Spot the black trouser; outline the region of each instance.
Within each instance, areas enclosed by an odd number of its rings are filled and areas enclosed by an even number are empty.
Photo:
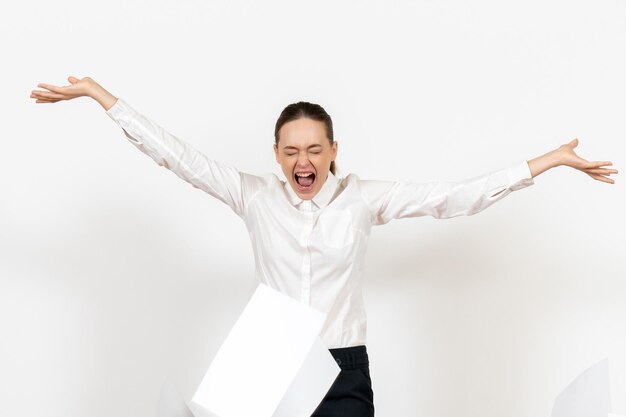
[[[329,349],[341,369],[335,381],[311,417],[374,417],[373,394],[369,370],[369,360],[365,344],[353,347]]]

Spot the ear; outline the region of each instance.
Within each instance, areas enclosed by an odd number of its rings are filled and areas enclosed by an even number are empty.
[[[338,147],[338,143],[337,141],[333,141],[332,147],[331,149],[333,160],[335,160],[337,155]]]
[[[275,155],[276,161],[276,162],[280,163],[278,155],[278,148],[276,144],[274,144],[273,147]]]

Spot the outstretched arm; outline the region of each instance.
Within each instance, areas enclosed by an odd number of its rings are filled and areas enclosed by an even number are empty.
[[[71,85],[62,87],[45,84],[37,85],[50,91],[33,91],[30,97],[37,98],[37,103],[51,103],[83,96],[88,96],[94,99],[106,110],[106,114],[119,125],[130,142],[142,152],[150,157],[159,165],[165,167],[196,188],[199,188],[230,206],[242,218],[244,214],[246,200],[264,185],[263,178],[238,171],[236,167],[213,160],[197,150],[189,144],[170,133],[136,110],[123,100],[114,96],[89,77],[79,80],[74,77],[68,77]]]
[[[579,142],[577,138],[566,144],[562,145],[558,148],[540,156],[528,161],[529,166],[532,176],[534,177],[552,168],[559,166],[569,166],[584,172],[596,180],[613,184],[615,180],[608,178],[608,175],[618,173],[618,169],[613,169],[603,168],[606,166],[611,166],[613,162],[607,161],[588,161],[580,157],[574,152],[574,148],[578,146]]]
[[[515,191],[525,188],[534,184],[527,160],[521,160],[507,167],[467,179],[456,181],[442,181],[418,182],[410,180],[392,181],[368,180],[358,180],[361,195],[369,208],[372,225],[382,225],[394,219],[423,216],[430,216],[439,219],[473,215],[485,209]]]
[[[468,216],[480,212],[511,193],[534,184],[534,177],[552,168],[562,165],[572,167],[586,173],[596,180],[611,183],[615,182],[607,176],[619,171],[602,167],[613,164],[609,161],[588,161],[576,155],[573,149],[579,144],[576,139],[547,153],[528,161],[521,161],[509,167],[460,181],[437,181],[422,183],[411,181],[393,181],[359,180],[361,194],[370,208],[372,225],[383,225],[393,219],[422,216],[430,216],[440,219],[444,219],[464,215]]]

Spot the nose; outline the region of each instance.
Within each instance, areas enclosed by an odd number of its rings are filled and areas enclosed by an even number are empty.
[[[300,153],[298,157],[297,163],[297,167],[304,168],[308,167],[310,165],[309,162],[308,157],[306,153]]]

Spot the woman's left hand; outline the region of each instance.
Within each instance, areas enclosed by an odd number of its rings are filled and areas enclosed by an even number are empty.
[[[588,161],[580,157],[574,152],[574,148],[578,145],[578,139],[576,138],[567,144],[561,145],[556,151],[561,165],[566,165],[584,172],[593,178],[597,180],[614,184],[615,180],[608,178],[608,175],[618,173],[618,169],[602,168],[613,164],[609,161]]]

